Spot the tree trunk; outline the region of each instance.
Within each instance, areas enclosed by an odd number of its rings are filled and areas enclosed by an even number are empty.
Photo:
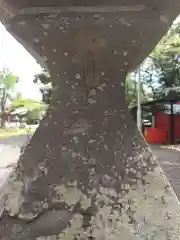
[[[5,99],[6,98],[5,94],[5,90],[3,88],[3,95],[1,99],[1,128],[5,128],[6,119],[6,115],[5,102],[6,102]]]
[[[89,12],[83,13],[73,12],[57,14],[27,15],[17,16],[10,25],[9,30],[25,41],[39,53],[47,64],[50,71],[53,86],[52,91],[52,100],[47,115],[33,137],[25,152],[21,157],[17,168],[4,188],[2,201],[3,209],[0,224],[0,240],[12,240],[75,239],[79,240],[92,239],[102,240],[167,239],[180,239],[179,235],[180,209],[172,190],[131,118],[126,106],[124,92],[124,84],[127,72],[141,62],[155,44],[166,28],[163,24],[159,24],[159,15],[145,10],[141,12],[130,12],[93,14]],[[141,46],[148,40],[148,47]]]

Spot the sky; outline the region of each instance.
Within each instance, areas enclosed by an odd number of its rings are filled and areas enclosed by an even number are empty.
[[[30,98],[38,100],[41,100],[41,95],[39,91],[39,89],[37,85],[33,83],[33,78],[35,74],[41,71],[41,67],[37,63],[35,59],[26,51],[24,47],[20,44],[9,34],[1,23],[0,24],[0,70],[2,70],[4,66],[5,67],[9,69],[14,75],[18,76],[20,80],[17,86],[16,90],[17,92],[21,92],[25,98]]]

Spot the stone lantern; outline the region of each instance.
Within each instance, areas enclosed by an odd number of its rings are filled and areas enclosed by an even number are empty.
[[[52,99],[46,115],[19,161],[17,169],[13,173],[3,191],[1,201],[0,239],[5,240],[77,239],[108,240],[171,239],[176,240],[180,239],[180,207],[178,201],[151,152],[144,141],[129,113],[126,105],[124,87],[127,73],[137,67],[152,50],[171,25],[180,10],[180,0],[174,0],[46,0],[1,0],[0,7],[0,18],[7,29],[40,63],[50,73],[52,84]]]

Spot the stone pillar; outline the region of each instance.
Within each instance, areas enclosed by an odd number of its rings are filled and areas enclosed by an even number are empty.
[[[125,101],[124,85],[127,72],[137,66],[146,56],[167,28],[167,23],[162,20],[157,12],[141,6],[125,8],[112,7],[100,8],[97,12],[92,8],[72,8],[68,10],[59,9],[59,12],[54,10],[25,11],[13,19],[7,27],[15,35],[42,58],[50,72],[53,87],[51,103],[45,118],[41,123],[24,154],[20,159],[18,166],[4,188],[1,201],[3,206],[1,213],[0,228],[0,239],[4,240],[39,239],[81,239],[114,240],[125,239],[129,240],[140,239],[180,239],[179,235],[180,209],[178,201],[161,170],[130,116]]]

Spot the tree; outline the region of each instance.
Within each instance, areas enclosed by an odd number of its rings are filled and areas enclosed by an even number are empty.
[[[151,91],[152,99],[156,99],[164,97],[168,94],[170,90],[175,89],[177,90],[180,85],[180,63],[179,59],[180,47],[180,22],[174,24],[167,34],[160,42],[149,57],[145,61],[143,65],[142,70],[143,84],[147,86]]]
[[[12,99],[12,95],[16,85],[18,83],[19,79],[17,76],[13,75],[13,73],[9,70],[4,68],[0,73],[0,88],[2,93],[0,98],[1,110],[1,127],[4,127],[5,125],[5,117],[6,113],[7,101]]]
[[[130,106],[134,104],[135,104],[135,103],[137,100],[137,88],[136,90],[137,86],[136,88],[137,83],[135,79],[132,76],[132,74],[129,74],[126,79],[125,89],[126,101],[128,106]]]
[[[38,84],[40,86],[40,90],[42,94],[42,99],[45,104],[49,105],[52,97],[52,92],[51,81],[50,76],[47,71],[44,70],[40,73],[35,75],[35,77],[33,81],[33,82]]]
[[[18,99],[18,101],[23,99],[23,96],[21,92],[17,92],[16,96],[13,98],[13,101],[17,101]]]
[[[137,103],[137,74],[138,73],[135,72],[131,73],[127,76],[126,81],[125,88],[126,102],[129,108],[130,107],[131,107]],[[148,101],[151,96],[150,95],[147,90],[147,85],[145,85],[142,77],[141,82],[141,102],[143,102]]]
[[[180,85],[180,64],[178,56],[178,49],[180,49],[180,40],[179,35],[177,40],[176,37],[175,37],[168,39],[166,44],[167,44],[164,48],[162,52],[162,50],[157,54],[155,51],[151,56],[152,60],[157,70],[159,78],[159,83],[162,89],[165,90],[170,88],[175,87]]]

